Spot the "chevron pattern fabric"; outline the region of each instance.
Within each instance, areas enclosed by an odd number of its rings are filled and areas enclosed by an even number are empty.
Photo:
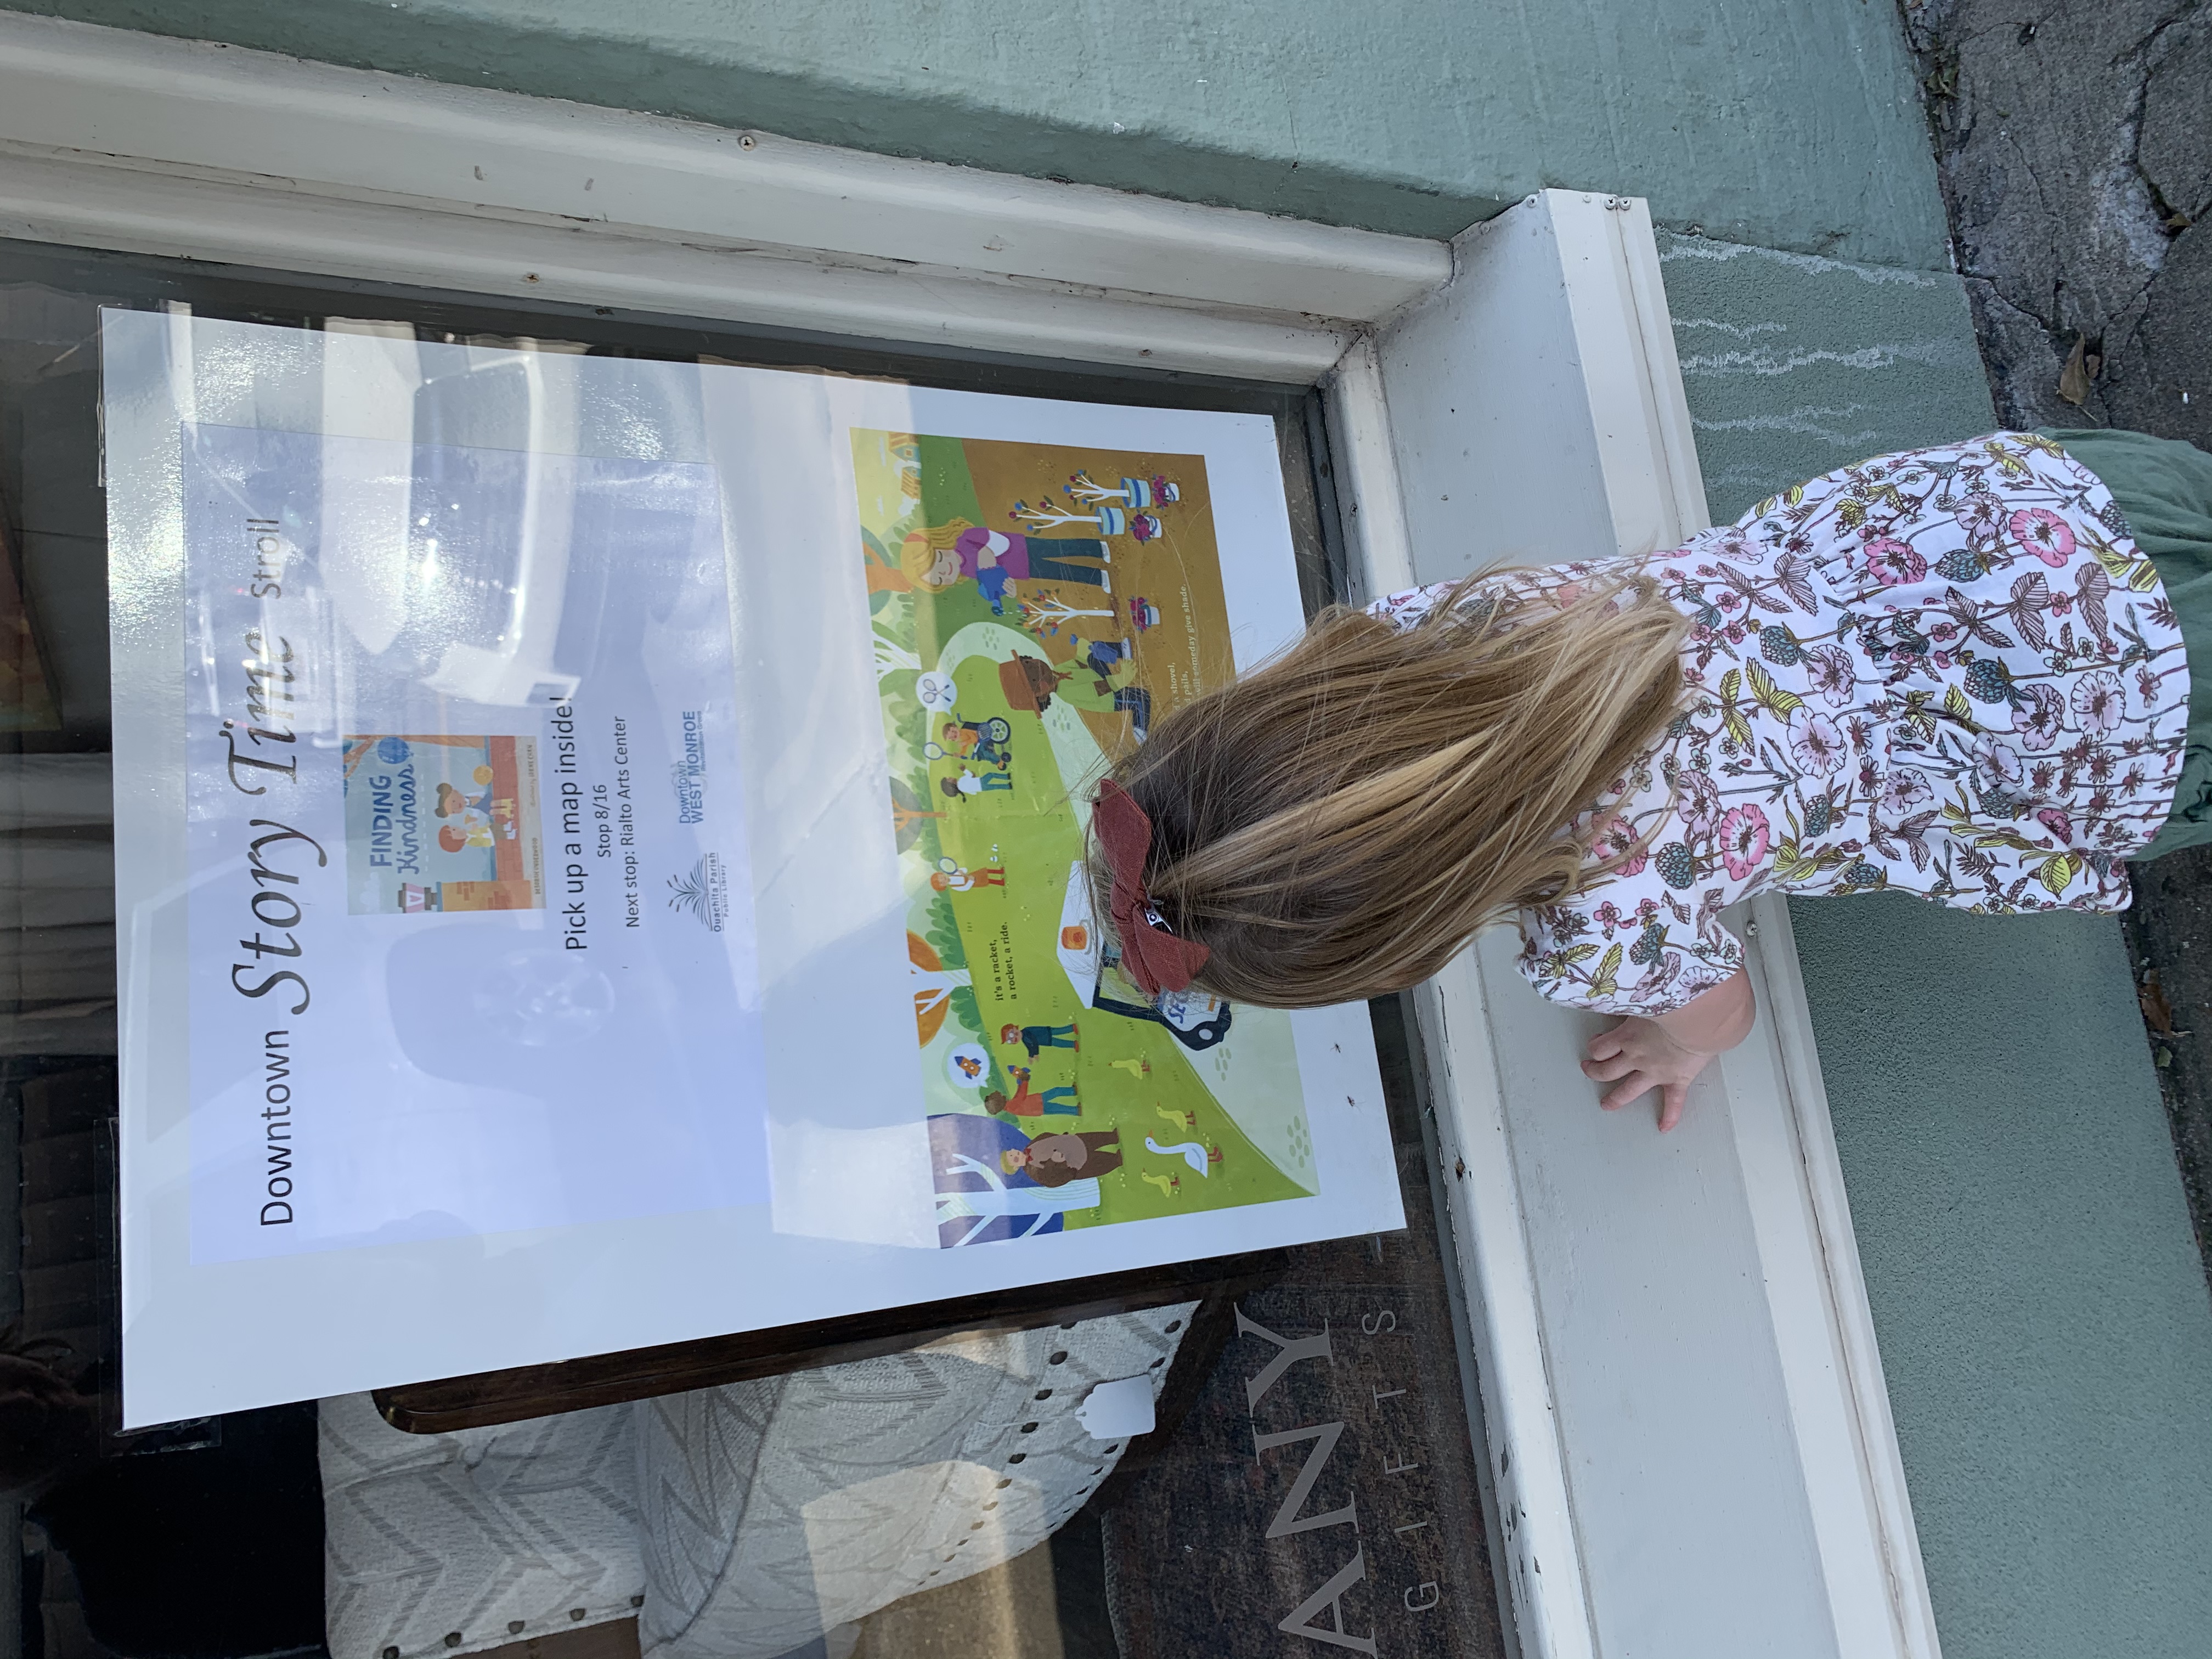
[[[904,1354],[450,1436],[404,1435],[385,1425],[365,1395],[321,1404],[329,1647],[333,1659],[445,1659],[588,1624],[638,1615],[641,1644],[654,1659],[775,1659],[908,1594],[951,1583],[1023,1553],[1064,1524],[1117,1463],[1126,1443],[1092,1441],[1075,1414],[1094,1383],[1145,1374],[1164,1380],[1196,1303],[1030,1331],[963,1334]]]
[[[609,1407],[484,1430],[426,1436],[401,1433],[383,1422],[366,1394],[325,1400],[319,1407],[326,1536],[326,1638],[333,1659],[404,1659],[467,1653],[579,1625],[632,1615],[643,1589],[635,1492],[635,1407]]]
[[[1126,1443],[1091,1441],[1075,1414],[1093,1383],[1142,1374],[1163,1378],[1196,1304],[1193,1303],[1037,1331],[963,1335],[913,1352],[645,1403],[637,1445],[647,1589],[640,1634],[654,1659],[773,1659],[916,1590],[949,1583],[1022,1553],[1063,1525],[1116,1463]]]

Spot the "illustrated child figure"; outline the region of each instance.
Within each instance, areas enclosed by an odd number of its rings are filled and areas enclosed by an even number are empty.
[[[1111,1173],[1123,1164],[1116,1130],[1090,1132],[1048,1132],[1031,1139],[1025,1148],[1012,1148],[1001,1154],[1001,1168],[1008,1176],[1025,1175],[1043,1187],[1056,1188],[1079,1177],[1095,1177]]]
[[[940,788],[949,799],[976,795],[986,791],[1011,791],[1013,787],[1010,775],[1003,772],[987,771],[978,775],[963,765],[958,769],[957,775],[940,780]]]
[[[440,848],[449,853],[458,853],[467,848],[491,848],[495,845],[492,822],[483,814],[471,808],[463,812],[459,823],[449,823],[440,827],[437,838]]]
[[[1115,689],[1111,682],[1115,673],[1134,667],[1131,647],[1128,641],[1109,641],[1100,640],[1087,640],[1084,663],[1094,676],[1094,688],[1101,696],[1108,695]]]
[[[1002,1044],[1011,1045],[1018,1042],[1025,1049],[1030,1059],[1035,1060],[1043,1048],[1079,1049],[1079,1028],[1074,1023],[1056,1026],[1037,1025],[1023,1026],[1010,1023],[1002,1028],[999,1037]]]
[[[933,872],[929,878],[932,888],[939,892],[967,892],[980,887],[1005,887],[1006,873],[1002,866],[988,866],[972,872],[963,867],[957,867],[951,871],[939,870]]]
[[[1151,693],[1145,687],[1115,683],[1115,677],[1133,668],[1134,665],[1129,641],[1087,641],[1083,665],[1093,674],[1092,688],[1100,696],[1110,696],[1115,712],[1129,714],[1133,722],[1133,734],[1139,744],[1148,739],[1152,710]]]
[[[1152,705],[1149,690],[1140,686],[1127,686],[1113,691],[1113,704],[1115,713],[1126,713],[1131,716],[1133,735],[1138,743],[1145,743],[1149,738]]]
[[[482,794],[471,797],[448,781],[441,781],[435,786],[434,814],[441,818],[466,818],[471,816],[486,817],[493,805],[489,787],[489,768],[478,768],[478,771],[486,775],[477,781],[484,786]]]
[[[1495,572],[1322,614],[1296,646],[1236,683],[1169,714],[1102,787],[1092,822],[1097,908],[1114,917],[1125,969],[1151,994],[1195,983],[1228,1001],[1293,1008],[1373,998],[1431,976],[1495,919],[1518,922],[1522,974],[1547,999],[1624,1017],[1589,1043],[1584,1068],[1613,1109],[1656,1091],[1662,1130],[1680,1121],[1691,1080],[1751,1031],[1755,1008],[1743,950],[1718,913],[1753,894],[1844,895],[1890,890],[1982,913],[2115,912],[2128,903],[2127,860],[2212,842],[2212,694],[2191,714],[2191,680],[2212,676],[2212,454],[2124,430],[2002,434],[1881,457],[1815,478],[1669,550]]]
[[[975,580],[994,612],[1003,613],[1009,581],[1028,580],[1082,584],[1111,593],[1109,545],[1103,538],[1033,537],[1017,532],[984,529],[957,520],[940,528],[909,533],[901,547],[901,569],[911,584],[927,590],[941,591],[968,577]],[[1097,560],[1097,564],[1068,562],[1072,559]]]
[[[475,768],[472,780],[482,787],[483,794],[471,797],[448,781],[440,781],[434,790],[434,816],[458,821],[441,827],[438,836],[440,847],[448,852],[459,852],[468,847],[488,848],[494,846],[494,814],[501,805],[513,813],[513,802],[494,803],[489,791],[495,774],[488,765]],[[501,826],[510,839],[515,832],[511,823]]]
[[[946,720],[940,730],[945,747],[951,752],[963,757],[971,755],[988,764],[1005,768],[1010,765],[1010,750],[1006,744],[992,741],[984,722]]]
[[[1080,1109],[1073,1087],[1054,1086],[1036,1094],[1029,1089],[1032,1073],[1028,1067],[1008,1067],[1018,1085],[1016,1094],[1010,1099],[996,1090],[985,1096],[987,1109],[1018,1117],[1030,1117],[1043,1115],[1079,1115]]]

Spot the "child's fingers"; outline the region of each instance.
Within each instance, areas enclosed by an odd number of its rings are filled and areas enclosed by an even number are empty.
[[[1625,1076],[1638,1068],[1638,1062],[1632,1056],[1617,1053],[1610,1058],[1586,1060],[1579,1064],[1585,1076],[1595,1081],[1611,1081]]]
[[[1686,1109],[1688,1083],[1674,1083],[1663,1086],[1657,1127],[1659,1132],[1663,1133],[1674,1128],[1681,1120]]]
[[[1632,1071],[1612,1090],[1602,1097],[1600,1103],[1605,1110],[1615,1110],[1633,1102],[1656,1085],[1642,1071]]]
[[[1590,1059],[1596,1060],[1607,1060],[1619,1054],[1624,1045],[1624,1026],[1618,1025],[1591,1038],[1587,1046],[1587,1052]]]

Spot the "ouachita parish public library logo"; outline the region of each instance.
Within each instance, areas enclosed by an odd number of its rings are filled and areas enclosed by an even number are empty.
[[[722,932],[728,908],[727,874],[719,854],[710,851],[702,855],[686,874],[668,878],[671,908],[691,915],[712,932]]]

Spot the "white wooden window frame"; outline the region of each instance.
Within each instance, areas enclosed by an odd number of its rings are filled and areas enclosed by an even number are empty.
[[[1704,498],[1647,210],[1637,199],[1546,191],[1448,245],[809,145],[780,138],[12,15],[0,19],[0,234],[14,238],[1092,364],[1176,369],[1325,389],[1357,586],[1370,594],[1498,561],[1671,545],[1705,523]],[[1644,1113],[1600,1114],[1573,1060],[1594,1021],[1536,1000],[1512,972],[1510,939],[1486,938],[1416,998],[1472,1328],[1515,1627],[1527,1659],[1613,1656],[1936,1659],[1937,1640],[1784,905],[1758,901],[1748,918],[1763,1012],[1756,1033],[1700,1085],[1684,1129],[1660,1142]]]

